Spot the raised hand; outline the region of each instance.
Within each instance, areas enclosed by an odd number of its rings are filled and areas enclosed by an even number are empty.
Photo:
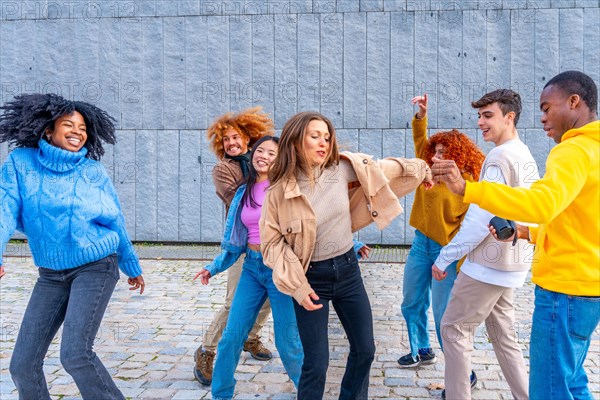
[[[426,93],[422,96],[417,96],[412,98],[411,103],[414,105],[418,105],[419,109],[416,114],[416,115],[418,119],[422,119],[426,116],[427,112],[427,106],[428,98]]]

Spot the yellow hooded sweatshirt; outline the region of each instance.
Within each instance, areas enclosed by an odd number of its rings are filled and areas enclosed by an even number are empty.
[[[537,244],[532,263],[533,282],[546,290],[577,296],[600,296],[600,121],[595,121],[582,127],[569,130],[563,135],[561,143],[554,147],[549,154],[546,163],[546,172],[543,178],[532,184],[530,188],[513,188],[490,182],[466,183],[464,201],[475,204],[501,217],[540,225],[538,229],[530,229],[532,242]]]

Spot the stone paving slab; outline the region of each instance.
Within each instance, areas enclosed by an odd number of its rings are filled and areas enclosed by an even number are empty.
[[[225,274],[212,278],[210,286],[202,286],[191,279],[205,262],[194,260],[160,260],[142,260],[147,289],[143,296],[130,292],[123,276],[113,296],[97,339],[95,349],[126,396],[132,399],[211,399],[210,390],[193,379],[193,353],[200,343],[201,335],[211,322],[213,315],[223,303],[226,287]],[[372,304],[377,351],[371,372],[369,399],[418,399],[439,398],[443,381],[444,360],[437,343],[432,319],[430,337],[438,356],[437,364],[416,369],[401,369],[396,362],[398,357],[407,353],[409,348],[405,326],[400,311],[402,296],[403,263],[363,263],[361,269]],[[0,282],[0,399],[7,400],[18,398],[8,371],[8,365],[22,316],[37,274],[30,258],[24,256],[5,260],[7,274]],[[257,361],[243,353],[237,372],[236,399],[295,399],[295,389],[285,374],[279,356],[268,362]],[[479,389],[473,392],[473,399],[512,399],[511,394],[496,361],[491,345],[481,327],[477,333],[472,365],[479,378]],[[338,318],[332,313],[330,324],[331,357],[325,399],[337,399],[348,349]],[[51,346],[44,367],[52,399],[73,399],[79,397],[78,389],[58,361],[60,333]],[[527,363],[533,301],[533,285],[528,281],[525,287],[517,290],[515,296],[517,329]],[[585,366],[587,370],[594,396],[600,399],[600,332],[596,331]],[[274,350],[272,319],[262,331],[270,350]]]

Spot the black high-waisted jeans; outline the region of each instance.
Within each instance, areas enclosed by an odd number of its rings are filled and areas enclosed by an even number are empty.
[[[320,299],[314,303],[324,305],[320,310],[308,311],[294,301],[297,322],[300,336],[304,350],[304,360],[298,390],[298,400],[315,400],[322,399],[324,391],[329,359],[328,328],[329,304],[331,302],[343,326],[350,344],[350,351],[347,361],[345,373],[342,381],[339,399],[350,400],[367,399],[370,367],[375,353],[371,307],[362,279],[356,256],[352,248],[344,254],[327,260],[311,263],[306,275],[311,286]]]

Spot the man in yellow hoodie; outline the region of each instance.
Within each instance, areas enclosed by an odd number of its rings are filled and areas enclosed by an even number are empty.
[[[532,264],[532,280],[536,284],[534,313],[530,344],[530,375],[529,390],[531,399],[592,399],[583,365],[591,342],[591,337],[600,320],[600,123],[597,112],[598,88],[589,76],[577,71],[566,71],[552,78],[545,86],[540,98],[541,120],[545,131],[557,144],[548,155],[545,175],[528,189],[511,187],[489,182],[466,183],[451,160],[436,160],[432,168],[435,180],[444,182],[455,194],[464,195],[464,202],[473,203],[503,218],[539,224],[539,228],[518,227],[517,235],[537,245]]]

